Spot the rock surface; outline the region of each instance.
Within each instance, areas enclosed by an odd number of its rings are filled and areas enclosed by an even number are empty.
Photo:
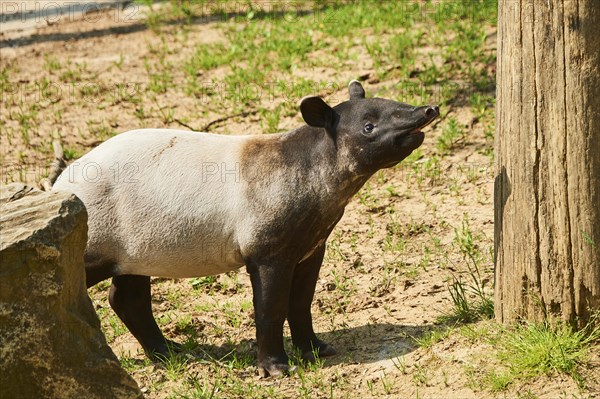
[[[142,398],[141,393],[136,383],[125,371],[107,344],[100,328],[100,323],[86,291],[83,258],[87,235],[87,216],[85,208],[79,199],[67,193],[43,192],[22,184],[12,184],[0,188],[0,397],[8,398]]]

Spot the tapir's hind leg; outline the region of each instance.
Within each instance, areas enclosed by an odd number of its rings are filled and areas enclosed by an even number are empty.
[[[314,296],[315,288],[325,251],[325,244],[322,247],[317,249],[311,256],[296,266],[293,277],[290,297],[289,302],[288,321],[291,331],[293,344],[301,350],[303,359],[310,361],[314,361],[314,351],[321,357],[336,355],[334,347],[318,339],[313,329],[311,311],[311,304]]]
[[[116,268],[116,264],[114,261],[100,257],[92,256],[86,253],[84,257],[85,265],[86,287],[89,288],[104,280],[105,280],[113,276]]]
[[[151,298],[150,277],[135,275],[122,275],[113,277],[109,295],[109,303],[115,312],[142,346],[148,357],[167,357],[171,351],[180,349],[179,345],[165,339],[162,333],[157,325],[152,313]]]

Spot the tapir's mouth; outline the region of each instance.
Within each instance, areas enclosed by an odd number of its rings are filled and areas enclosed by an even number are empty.
[[[409,134],[421,135],[423,134],[422,129],[432,123],[439,115],[439,107],[435,106],[425,106],[418,108],[422,116],[415,124],[415,127],[409,130]]]
[[[425,106],[417,108],[415,118],[411,123],[402,127],[396,134],[393,140],[397,146],[407,148],[417,148],[423,143],[425,136],[422,130],[433,122],[440,115],[438,106]]]
[[[423,134],[422,129],[423,129],[429,125],[436,119],[438,115],[432,116],[429,120],[412,130],[410,130],[408,134]]]

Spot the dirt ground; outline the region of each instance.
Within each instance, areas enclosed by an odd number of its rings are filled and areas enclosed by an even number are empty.
[[[482,398],[489,397],[532,397],[543,398],[600,397],[598,380],[582,392],[571,378],[556,375],[513,384],[506,391],[494,392],[484,385],[484,371],[500,365],[493,355],[493,345],[484,338],[492,321],[474,322],[429,345],[420,345],[414,340],[430,331],[440,331],[439,317],[453,310],[448,287],[454,277],[466,275],[465,260],[456,239],[467,225],[481,256],[480,269],[489,290],[492,283],[493,211],[493,175],[492,142],[468,104],[455,103],[443,111],[445,118],[454,117],[466,134],[447,156],[434,158],[437,139],[442,133],[442,121],[428,128],[420,159],[376,174],[347,207],[346,213],[331,236],[313,307],[315,326],[321,337],[335,346],[340,354],[325,361],[321,368],[279,379],[259,379],[253,366],[254,336],[249,278],[244,270],[194,286],[190,280],[153,280],[154,310],[167,337],[181,342],[192,336],[198,343],[194,353],[208,354],[200,361],[190,360],[177,378],[169,378],[168,367],[146,362],[131,334],[117,325],[106,300],[106,285],[90,291],[112,348],[129,363],[129,370],[149,398],[190,397],[190,379],[234,381],[260,393],[255,396],[298,397]],[[143,103],[148,116],[140,121],[140,105],[127,100],[150,81],[143,61],[164,42],[141,18],[115,18],[114,11],[105,11],[91,22],[82,20],[64,21],[38,29],[33,37],[3,33],[0,66],[10,71],[2,98],[1,146],[2,182],[40,180],[52,158],[51,140],[58,137],[74,159],[114,134],[140,127],[198,128],[241,111],[220,108],[176,90]],[[384,91],[388,82],[376,80],[372,62],[358,58],[354,68],[318,67],[298,70],[299,76],[335,82],[340,86],[323,92],[332,103],[342,101],[347,94],[343,83],[362,75],[368,96]],[[176,41],[170,43],[169,62],[186,59],[197,44],[224,41],[218,27],[208,19],[178,32],[178,25],[168,27]],[[263,133],[265,123],[259,114],[250,112],[209,126],[214,133]],[[226,364],[209,359],[225,357],[229,352],[250,356],[250,364],[224,371]],[[298,114],[283,117],[278,128],[287,129],[302,123]],[[245,397],[230,387],[212,393],[217,397]],[[280,100],[277,95],[261,97],[261,105],[273,108]],[[199,73],[209,81],[218,81],[222,69]],[[489,30],[486,44],[495,49],[495,30]],[[185,80],[183,72],[175,72],[174,86]],[[69,72],[73,78],[67,82],[56,77]],[[80,94],[87,84],[92,95]],[[57,60],[62,67],[53,68],[51,60]],[[167,109],[173,113],[171,118],[163,117]]]

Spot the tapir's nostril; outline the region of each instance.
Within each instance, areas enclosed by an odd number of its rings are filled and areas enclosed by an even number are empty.
[[[427,117],[432,117],[439,116],[439,107],[437,106],[429,106],[426,110],[425,112]]]

